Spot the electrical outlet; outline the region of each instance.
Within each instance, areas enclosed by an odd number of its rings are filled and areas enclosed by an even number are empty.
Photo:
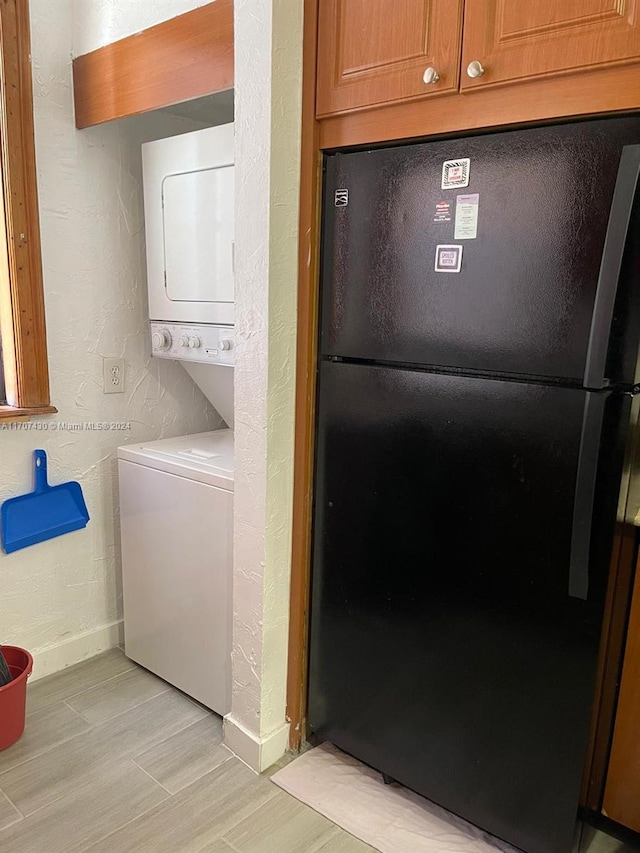
[[[120,358],[103,358],[103,390],[104,394],[121,393],[125,391],[125,368],[124,359]]]

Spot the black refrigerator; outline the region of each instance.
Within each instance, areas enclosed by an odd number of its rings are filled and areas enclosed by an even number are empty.
[[[613,536],[626,481],[624,460],[635,409],[640,308],[640,117],[584,122],[326,155],[325,159],[309,671],[308,729],[311,741],[328,740],[382,773],[528,853],[568,853],[573,846],[592,707]]]

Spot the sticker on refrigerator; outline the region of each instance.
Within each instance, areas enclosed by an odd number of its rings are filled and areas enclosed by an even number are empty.
[[[336,189],[334,196],[334,207],[343,207],[348,205],[349,201],[349,189]]]
[[[436,247],[435,272],[455,273],[459,273],[461,268],[462,255],[463,249],[463,245],[439,245]]]
[[[479,200],[479,194],[469,194],[456,196],[456,207],[454,239],[475,239],[477,235]]]
[[[445,161],[443,165],[441,189],[447,189],[462,188],[467,187],[469,183],[470,167],[470,158],[463,158],[461,159]]]
[[[444,223],[452,221],[451,204],[447,201],[441,201],[436,204],[433,220],[434,223]]]

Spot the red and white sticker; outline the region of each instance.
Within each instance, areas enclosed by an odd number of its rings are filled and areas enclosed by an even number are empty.
[[[468,186],[470,173],[470,158],[461,158],[460,159],[445,161],[443,164],[441,189],[447,189],[463,188]]]

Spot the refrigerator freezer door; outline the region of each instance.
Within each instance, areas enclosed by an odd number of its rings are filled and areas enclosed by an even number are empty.
[[[639,211],[635,203],[640,171],[640,144],[624,146],[621,154],[600,267],[583,383],[586,388],[600,389],[609,385],[610,377],[615,381],[634,382],[635,357],[637,353],[638,323],[637,295],[629,301],[637,289],[633,284],[640,270],[640,247],[638,239]],[[615,321],[623,320],[622,335],[628,341],[616,342]],[[634,342],[636,351],[631,365],[625,365],[625,357]]]
[[[623,266],[618,251],[626,242],[610,241],[606,272],[622,268],[618,309],[601,301],[594,335],[592,331],[596,292],[608,225],[614,219],[613,237],[628,220],[633,193],[618,193],[618,212],[613,217],[612,204],[623,149],[640,141],[640,118],[625,118],[496,134],[329,156],[326,161],[323,244],[322,354],[355,358],[432,365],[478,371],[568,379],[580,385],[584,381],[589,340],[602,343],[604,315],[614,314],[615,345],[622,354],[610,360],[611,380],[632,383],[636,355],[628,353],[630,338],[637,352],[638,299],[631,296],[633,279],[640,273],[640,236],[632,227]],[[449,160],[463,165],[451,173],[461,186],[444,186],[443,167]],[[598,352],[592,348],[594,375]],[[626,171],[623,184],[631,185]]]
[[[579,389],[435,374],[355,364],[322,362],[320,376],[311,629],[309,716],[310,730],[427,797],[529,853],[567,853],[574,828],[591,708],[610,545],[621,464],[621,395],[606,394],[587,599],[569,595],[571,551],[586,394]]]

